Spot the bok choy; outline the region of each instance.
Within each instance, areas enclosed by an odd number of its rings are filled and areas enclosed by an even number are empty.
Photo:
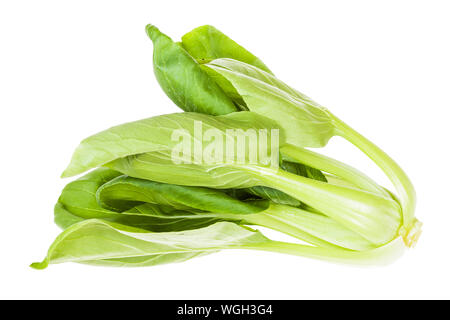
[[[176,42],[150,24],[146,30],[154,45],[153,55],[154,73],[163,90],[172,101],[186,112],[162,115],[116,126],[84,139],[75,151],[63,177],[83,176],[69,183],[63,190],[54,209],[55,223],[64,230],[56,239],[42,262],[31,264],[35,269],[44,269],[50,264],[70,262],[109,266],[150,266],[187,260],[226,249],[247,249],[275,252],[336,262],[363,264],[384,264],[392,261],[416,242],[420,234],[421,223],[414,217],[415,191],[407,175],[388,155],[325,108],[283,82],[255,55],[212,26],[201,26],[183,36],[181,42]],[[356,168],[306,148],[324,147],[333,136],[342,136],[356,146],[377,164],[391,180],[397,192],[393,193]],[[291,236],[294,242],[284,242],[268,239],[256,227],[265,227]]]

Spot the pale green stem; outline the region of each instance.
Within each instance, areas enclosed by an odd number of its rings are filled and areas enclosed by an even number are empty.
[[[303,177],[281,170],[277,170],[269,168],[247,166],[246,171],[253,174],[260,180],[263,185],[277,189],[286,193],[296,198],[326,215],[362,236],[378,246],[386,243],[393,239],[399,230],[401,210],[398,203],[390,197],[384,197],[380,195],[354,188],[329,184],[327,183]]]
[[[274,215],[269,208],[268,213],[264,212],[253,214],[243,215],[242,223],[249,225],[256,225],[268,228],[289,235],[298,239],[314,245],[326,248],[336,248],[334,249],[342,248],[324,240],[314,236],[308,233],[301,229],[301,226],[298,226],[294,221],[290,221],[288,216],[283,215],[281,211]]]
[[[327,217],[310,212],[302,209],[284,205],[271,204],[269,208],[261,212],[253,214],[241,215],[243,224],[263,226],[284,233],[314,245],[325,248],[345,249],[361,251],[371,249],[375,247],[372,243]]]
[[[264,251],[280,253],[329,261],[339,263],[366,265],[385,265],[393,262],[402,254],[405,248],[401,240],[396,239],[381,247],[365,251],[351,251],[343,249],[334,249],[315,247],[304,245],[270,240],[269,242],[257,243],[252,245],[236,246],[230,246],[229,249],[247,249]]]
[[[330,114],[334,121],[335,126],[337,130],[337,134],[341,136],[350,142],[362,151],[380,167],[391,181],[398,193],[403,214],[403,224],[406,229],[409,230],[413,227],[414,221],[414,214],[416,201],[415,190],[410,180],[406,174],[394,160],[378,147],[335,116]]]
[[[283,205],[274,206],[276,205],[272,205],[267,209],[258,213],[248,214],[211,213],[203,213],[198,215],[202,218],[209,217],[224,219],[223,220],[235,222],[244,225],[255,225],[271,229],[285,234],[306,242],[310,244],[326,248],[345,249],[341,246],[338,246],[311,234],[303,230],[302,226],[293,219],[286,210],[276,209],[277,208],[291,208]]]
[[[380,186],[369,177],[355,168],[332,158],[320,154],[306,149],[287,144],[280,149],[283,156],[287,156],[299,162],[322,171],[327,172],[347,180],[362,189],[386,196],[388,193]]]

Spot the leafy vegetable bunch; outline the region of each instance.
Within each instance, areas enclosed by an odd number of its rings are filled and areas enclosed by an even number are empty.
[[[170,99],[186,112],[158,116],[114,127],[82,140],[62,177],[71,177],[90,171],[65,187],[55,207],[55,223],[64,230],[52,244],[45,259],[31,267],[42,269],[53,263],[72,262],[111,266],[149,266],[186,260],[225,249],[249,249],[277,252],[344,263],[381,264],[389,262],[418,240],[421,224],[414,216],[415,191],[407,175],[388,155],[325,108],[278,79],[261,60],[212,26],[202,26],[184,35],[181,42],[175,42],[151,24],[145,28],[154,45],[153,64],[157,80]],[[196,121],[201,121],[204,127],[217,129],[230,139],[228,129],[267,129],[276,128],[280,130],[280,168],[274,168],[267,165],[230,162],[212,164],[173,162],[171,156],[175,145],[170,133],[181,127],[193,141]],[[389,178],[396,190],[395,194],[351,166],[307,149],[324,147],[332,136],[340,136],[351,142],[377,164]],[[261,226],[284,233],[302,241],[284,242],[271,240],[250,226]]]

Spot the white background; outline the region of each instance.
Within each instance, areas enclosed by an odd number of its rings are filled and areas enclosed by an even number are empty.
[[[401,298],[450,298],[450,259],[448,243],[450,221],[448,171],[449,162],[450,70],[450,3],[446,1],[184,1],[2,1],[0,5],[0,77],[1,141],[0,298],[49,298],[228,299]],[[318,101],[379,145],[402,165],[415,184],[418,196],[417,217],[424,222],[424,232],[418,246],[392,265],[381,268],[358,268],[269,253],[245,251],[223,252],[183,263],[143,269],[120,269],[93,267],[74,264],[54,265],[43,271],[32,270],[28,265],[43,258],[48,247],[60,230],[52,223],[52,208],[65,182],[59,178],[75,147],[84,137],[114,125],[155,115],[179,111],[161,91],[152,73],[152,45],[144,31],[146,23],[152,23],[175,39],[195,27],[204,24],[213,24],[257,55],[283,80]],[[326,149],[327,153],[356,165],[382,182],[387,179],[357,151],[335,137]]]

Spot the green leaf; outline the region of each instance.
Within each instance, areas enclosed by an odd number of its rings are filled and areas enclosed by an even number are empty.
[[[193,251],[195,252],[172,253],[161,254],[153,255],[147,255],[135,257],[123,258],[118,258],[98,260],[87,261],[82,263],[90,265],[98,266],[117,267],[147,267],[160,265],[172,263],[180,263],[195,258],[200,257],[217,252],[218,251]]]
[[[70,183],[65,187],[59,200],[55,207],[55,223],[64,229],[75,223],[91,218],[102,218],[109,221],[157,232],[193,229],[206,226],[222,220],[241,220],[241,218],[214,214],[205,215],[205,211],[217,212],[228,214],[249,214],[264,210],[267,206],[260,202],[245,202],[237,200],[223,191],[198,187],[171,185],[128,177],[116,171],[105,168],[99,168]],[[145,205],[140,204],[147,201]]]
[[[58,201],[59,205],[55,211],[59,215],[60,206],[75,216],[83,218],[103,218],[115,216],[115,213],[102,207],[97,203],[96,194],[97,190],[105,183],[117,177],[122,175],[122,173],[106,168],[99,168],[70,183],[64,188]],[[65,226],[66,222],[61,222],[61,225]]]
[[[167,36],[159,31],[159,29],[152,25],[147,25],[146,30],[154,45],[153,59],[154,71],[156,77],[160,85],[169,98],[183,110],[191,112],[199,112],[217,115],[225,114],[237,111],[236,107],[215,82],[211,81],[206,71],[201,68],[199,63],[190,56],[180,44],[174,42]]]
[[[301,201],[290,196],[285,193],[273,188],[262,186],[256,186],[250,188],[244,189],[248,192],[253,195],[261,198],[266,199],[278,204],[283,204],[298,207],[302,205]]]
[[[147,152],[172,150],[180,142],[171,138],[175,130],[185,130],[193,140],[195,136],[195,124],[197,120],[202,123],[203,133],[210,129],[217,129],[225,134],[227,129],[269,129],[278,129],[277,125],[269,119],[250,112],[240,112],[222,116],[213,116],[196,113],[180,113],[164,115],[115,126],[83,140],[75,151],[70,164],[63,174],[63,177],[74,176],[96,167],[101,166],[116,159],[128,156]],[[283,131],[280,129],[280,144],[283,144]]]
[[[233,102],[236,106],[238,110],[236,111],[247,111],[249,110],[244,100],[230,81],[219,73],[204,65],[201,65],[202,69],[209,75],[210,79],[218,85],[223,91]],[[206,113],[205,111],[201,113]]]
[[[70,262],[92,263],[98,265],[152,265],[164,263],[185,261],[200,254],[217,251],[217,250],[270,241],[260,233],[229,222],[221,222],[205,228],[187,231],[164,233],[151,233],[144,230],[135,229],[122,225],[96,219],[90,219],[73,225],[60,234],[51,246],[45,259],[40,263],[33,263],[32,267],[38,269],[44,269],[50,264]]]
[[[282,161],[281,167],[288,172],[290,172],[301,176],[310,178],[318,181],[327,182],[327,180],[323,173],[319,170],[305,165],[300,163],[287,161]]]
[[[242,97],[246,105],[249,110],[265,116],[277,122],[285,130],[287,142],[294,145],[302,147],[321,147],[325,146],[330,138],[335,135],[335,128],[332,119],[327,110],[316,103],[306,96],[291,88],[270,74],[255,67],[236,60],[228,59],[218,59],[204,65],[227,79]]]
[[[66,209],[60,202],[57,202],[57,203],[54,208],[54,221],[57,226],[64,230],[65,229],[72,225],[82,221],[86,219],[83,218],[73,214]]]
[[[105,168],[99,168],[68,184],[64,189],[54,211],[54,219],[56,224],[63,229],[86,219],[95,218],[101,218],[108,221],[156,232],[194,229],[210,225],[226,218],[211,214],[203,216],[205,210],[209,209],[214,211],[246,214],[260,211],[264,209],[263,205],[246,202],[242,202],[229,196],[222,191],[205,188],[185,186],[175,186],[127,177],[116,171]],[[106,207],[106,203],[123,207]],[[142,206],[142,202],[150,202]],[[135,200],[132,195],[137,195]],[[128,201],[131,197],[132,201]]]
[[[191,210],[181,210],[166,206],[151,204],[142,204],[118,215],[113,219],[104,219],[112,222],[135,227],[154,232],[167,232],[189,230],[205,227],[220,221],[232,221],[240,224],[242,219],[242,215],[199,211]]]
[[[115,211],[125,211],[131,209],[141,202],[152,203],[160,205],[169,206],[175,209],[186,210],[199,210],[211,212],[221,212],[241,214],[245,214],[254,213],[262,210],[262,208],[251,203],[240,201],[230,196],[223,191],[209,188],[177,185],[161,183],[153,181],[134,178],[126,176],[121,176],[101,186],[97,192],[97,199],[102,206]]]
[[[205,25],[197,28],[184,35],[182,38],[182,45],[191,56],[201,63],[205,63],[218,58],[229,58],[247,63],[265,71],[271,73],[269,69],[261,60],[214,27],[210,25]]]

